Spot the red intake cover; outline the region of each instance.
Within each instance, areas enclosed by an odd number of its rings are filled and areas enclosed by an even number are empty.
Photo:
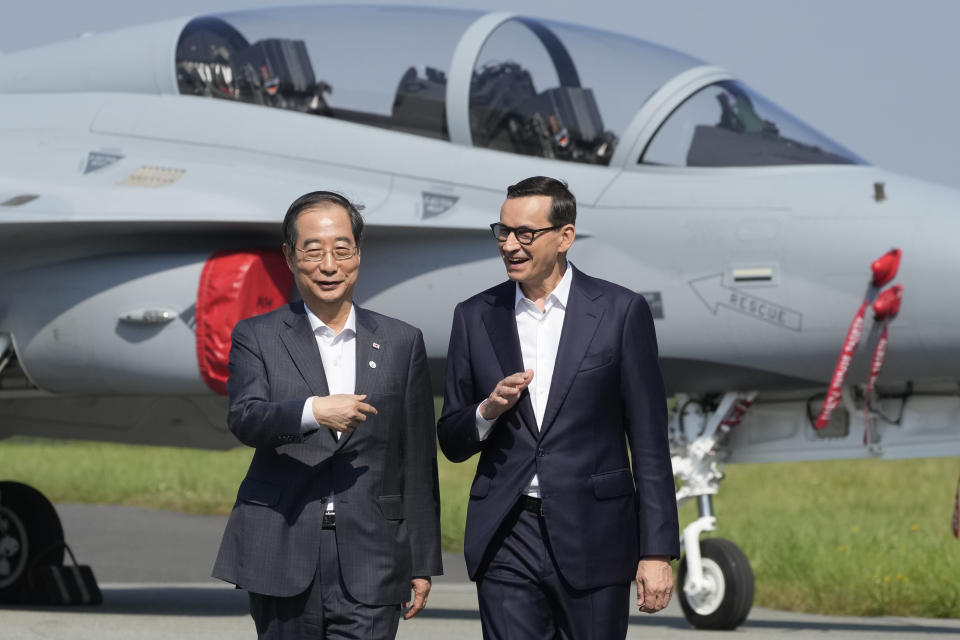
[[[278,308],[289,300],[292,286],[292,276],[280,251],[273,249],[252,249],[239,251],[222,251],[214,253],[204,265],[198,289],[196,309],[196,344],[199,368],[203,379],[210,388],[220,394],[226,394],[226,383],[228,376],[228,363],[232,329],[240,320]]]

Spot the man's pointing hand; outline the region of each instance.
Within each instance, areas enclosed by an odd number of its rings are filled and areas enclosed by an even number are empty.
[[[337,394],[323,397],[314,397],[312,406],[314,417],[319,424],[334,431],[343,432],[352,431],[360,422],[364,422],[367,418],[367,414],[377,414],[377,410],[371,405],[364,402],[366,395],[342,394]]]
[[[482,403],[479,408],[480,415],[487,420],[494,420],[511,408],[516,405],[523,390],[527,388],[534,375],[533,369],[528,370],[510,375],[498,382],[492,392]]]

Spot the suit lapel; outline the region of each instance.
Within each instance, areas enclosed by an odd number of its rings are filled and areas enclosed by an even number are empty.
[[[356,324],[355,349],[355,394],[373,394],[378,388],[380,380],[384,374],[382,369],[371,367],[369,363],[381,363],[382,349],[390,345],[382,346],[380,350],[374,348],[373,344],[377,341],[378,324],[372,315],[365,310],[354,305]],[[342,434],[336,444],[338,450],[344,447],[357,430]],[[381,337],[379,342],[385,342]]]
[[[290,312],[284,320],[286,326],[281,329],[280,337],[292,360],[313,394],[320,397],[330,395],[320,353],[313,331],[306,314],[302,302],[289,304]]]
[[[321,397],[328,396],[329,392],[322,360],[313,330],[308,319],[302,301],[289,305],[290,312],[284,320],[286,326],[281,331],[280,338],[294,363],[313,395]],[[333,431],[321,425],[320,433],[311,441],[318,444],[322,449],[332,451],[336,438]]]
[[[564,318],[550,390],[539,434],[541,439],[556,418],[576,375],[584,355],[598,327],[603,314],[603,307],[596,303],[596,299],[601,295],[579,271],[574,270],[568,303]]]
[[[515,318],[515,284],[511,281],[498,287],[490,305],[483,313],[483,322],[489,336],[504,377],[514,373],[524,371],[522,355]],[[538,430],[528,390],[524,390],[518,403],[517,410],[521,420],[536,439]]]

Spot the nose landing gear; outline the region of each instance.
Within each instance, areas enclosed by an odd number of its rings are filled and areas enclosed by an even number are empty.
[[[678,505],[692,498],[697,498],[699,517],[684,528],[681,541],[684,548],[684,556],[680,564],[678,597],[686,619],[696,628],[714,630],[732,630],[745,621],[752,607],[754,592],[754,577],[747,558],[733,542],[720,538],[700,539],[701,533],[716,530],[716,518],[713,512],[712,498],[723,478],[720,444],[723,435],[738,424],[756,398],[756,392],[743,393],[727,392],[721,399],[715,410],[708,416],[701,412],[704,419],[699,428],[685,424],[686,408],[696,402],[678,394],[677,401],[678,410],[673,412],[671,430],[672,462],[675,476],[681,483],[676,495]]]

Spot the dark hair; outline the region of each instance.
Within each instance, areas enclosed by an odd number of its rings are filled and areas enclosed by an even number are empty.
[[[355,244],[360,245],[364,224],[360,211],[364,208],[363,205],[355,204],[339,193],[328,191],[315,191],[303,195],[296,199],[289,207],[285,215],[282,225],[282,232],[285,243],[292,249],[296,247],[297,237],[296,220],[299,214],[306,210],[314,208],[321,208],[333,205],[341,206],[347,211],[351,226]]]
[[[551,197],[552,203],[548,221],[553,225],[575,224],[576,218],[576,200],[574,196],[569,190],[565,181],[543,176],[535,176],[523,180],[507,188],[507,199],[542,195]]]

